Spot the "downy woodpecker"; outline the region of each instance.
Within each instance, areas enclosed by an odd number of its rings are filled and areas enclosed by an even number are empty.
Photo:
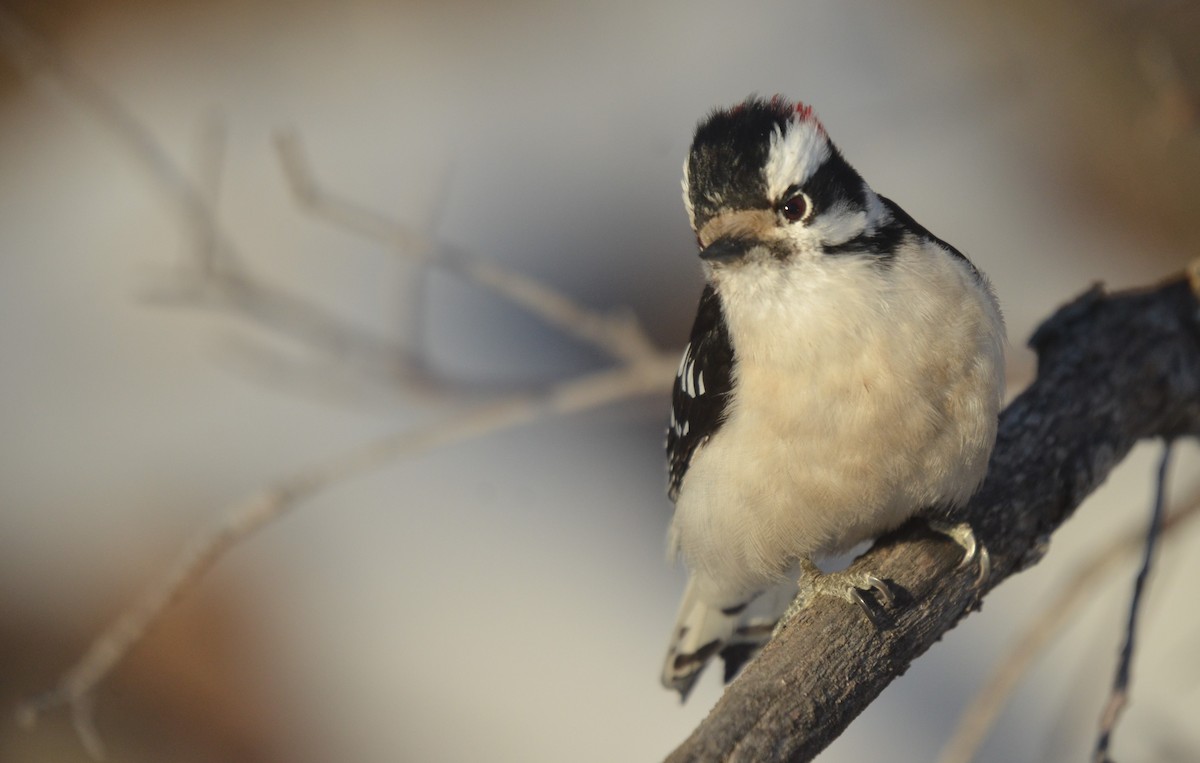
[[[662,682],[685,698],[707,662],[718,653],[726,660],[726,681],[765,644],[801,582],[800,595],[834,594],[866,606],[858,590],[875,588],[886,602],[887,584],[871,576],[822,575],[812,560],[840,553],[896,527],[919,512],[931,515],[964,504],[982,481],[995,438],[1003,385],[1004,326],[997,302],[984,275],[958,250],[936,237],[889,199],[875,193],[840,154],[809,107],[784,100],[751,98],[731,109],[715,111],[698,125],[685,166],[683,194],[707,282],[675,385],[667,442],[670,498],[676,503],[669,544],[691,572],[664,666]],[[968,526],[951,532],[972,557],[976,543]]]

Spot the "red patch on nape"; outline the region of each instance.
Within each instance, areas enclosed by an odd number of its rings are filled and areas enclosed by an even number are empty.
[[[812,107],[801,102],[797,102],[795,105],[796,118],[800,121],[809,121],[813,122],[823,135],[825,133],[825,129],[823,125],[816,116]]]

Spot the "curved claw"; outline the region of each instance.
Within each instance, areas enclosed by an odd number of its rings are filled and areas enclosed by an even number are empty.
[[[884,626],[883,622],[872,607],[863,596],[861,590],[852,586],[847,589],[846,595],[849,599],[858,605],[877,630],[882,630]]]
[[[976,587],[982,586],[989,578],[991,574],[991,566],[990,555],[986,547],[980,546],[979,547],[979,573],[975,582]]]
[[[804,573],[797,596],[779,622],[784,622],[796,611],[803,608],[815,596],[833,596],[856,604],[877,628],[882,630],[886,624],[879,614],[879,606],[891,607],[894,603],[894,595],[891,587],[886,581],[869,573],[848,573],[844,571],[826,574],[821,572],[811,560],[803,559],[799,562]],[[863,596],[868,592],[874,592],[875,598]],[[876,604],[876,597],[881,604]]]
[[[963,548],[964,554],[958,566],[959,570],[969,565],[979,553],[981,547],[978,542],[973,532],[968,526],[964,532],[957,534],[950,532],[945,533],[959,544]],[[962,524],[951,529],[952,531],[964,526]],[[986,548],[982,551],[986,555]]]
[[[931,529],[947,536],[964,549],[964,555],[956,569],[961,569],[978,560],[979,572],[974,583],[974,587],[980,587],[991,575],[991,566],[990,555],[986,547],[979,543],[971,526],[965,522],[952,525],[946,522],[932,521],[930,525]]]
[[[865,580],[878,594],[883,603],[889,607],[893,605],[894,601],[894,597],[891,589],[885,581],[873,575],[867,575]]]

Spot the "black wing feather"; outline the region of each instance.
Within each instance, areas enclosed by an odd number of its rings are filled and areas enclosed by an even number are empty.
[[[699,446],[715,433],[723,422],[731,389],[734,353],[718,296],[711,285],[706,287],[701,297],[689,344],[683,356],[672,394],[673,416],[667,435],[667,446],[669,477],[669,497],[675,502],[692,457]]]

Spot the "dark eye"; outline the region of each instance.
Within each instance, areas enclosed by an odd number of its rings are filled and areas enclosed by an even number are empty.
[[[781,206],[780,210],[784,218],[790,222],[798,222],[806,220],[809,216],[812,210],[811,204],[809,198],[804,193],[797,193],[785,201]]]

